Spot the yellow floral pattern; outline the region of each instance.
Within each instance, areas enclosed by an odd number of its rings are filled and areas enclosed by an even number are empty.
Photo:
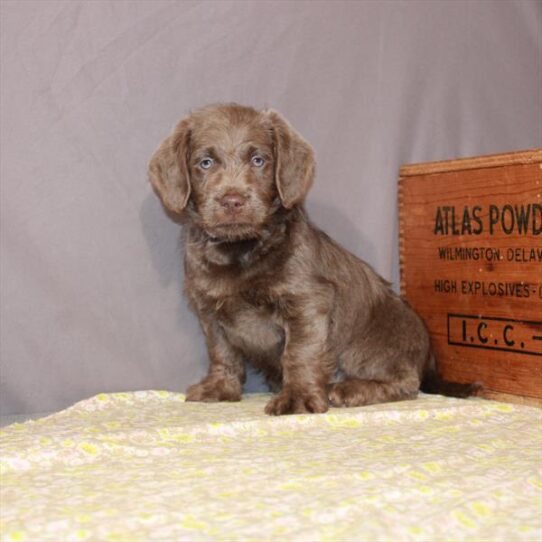
[[[6,427],[1,433],[1,490],[0,529],[2,541],[87,541],[91,542],[182,541],[381,541],[542,540],[542,410],[532,407],[511,405],[478,399],[464,400],[422,395],[417,400],[348,409],[331,409],[327,414],[268,417],[262,412],[269,395],[248,395],[239,403],[184,403],[184,395],[161,391],[101,394],[46,418]]]

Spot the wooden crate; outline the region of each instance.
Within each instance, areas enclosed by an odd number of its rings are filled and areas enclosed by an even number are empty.
[[[473,158],[402,166],[400,172],[399,191],[401,290],[403,296],[424,320],[431,334],[440,372],[446,379],[459,382],[481,381],[485,389],[482,396],[525,402],[542,403],[542,149],[528,151]]]

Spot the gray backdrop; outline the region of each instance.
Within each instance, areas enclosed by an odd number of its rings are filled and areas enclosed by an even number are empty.
[[[204,375],[206,359],[199,327],[181,297],[179,227],[168,220],[146,180],[146,165],[153,150],[180,117],[191,109],[214,101],[232,101],[281,110],[315,147],[318,163],[317,181],[307,203],[316,223],[394,282],[398,279],[396,185],[399,164],[524,149],[542,145],[542,4],[534,1],[250,1],[2,1],[1,57],[1,408],[3,414],[59,409],[97,392],[157,388],[181,391]]]

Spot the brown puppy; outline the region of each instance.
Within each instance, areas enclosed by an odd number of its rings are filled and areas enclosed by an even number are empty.
[[[436,376],[428,335],[420,319],[366,263],[355,257],[310,223],[301,204],[313,181],[315,165],[312,147],[274,110],[259,111],[233,104],[206,107],[182,120],[154,153],[149,166],[151,184],[169,211],[182,215],[185,221],[185,291],[203,327],[210,359],[208,376],[187,390],[187,401],[240,401],[247,360],[263,372],[276,394],[266,406],[266,412],[273,415],[326,411],[329,406],[353,406],[415,398],[425,375],[428,390],[466,396],[472,387],[445,383]],[[342,380],[335,381],[336,374],[342,374]]]

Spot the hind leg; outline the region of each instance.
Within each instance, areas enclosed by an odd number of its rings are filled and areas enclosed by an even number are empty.
[[[397,380],[387,382],[375,380],[365,380],[353,377],[347,377],[345,380],[331,384],[328,388],[328,395],[331,405],[338,407],[351,407],[403,400],[416,398],[420,384],[419,379],[415,375]]]
[[[352,339],[348,349],[341,353],[338,365],[346,377],[343,381],[335,383],[328,387],[329,402],[334,406],[358,406],[410,399],[414,399],[417,395],[429,352],[429,338],[423,323],[415,313],[396,296],[390,296],[373,308],[370,320]]]

